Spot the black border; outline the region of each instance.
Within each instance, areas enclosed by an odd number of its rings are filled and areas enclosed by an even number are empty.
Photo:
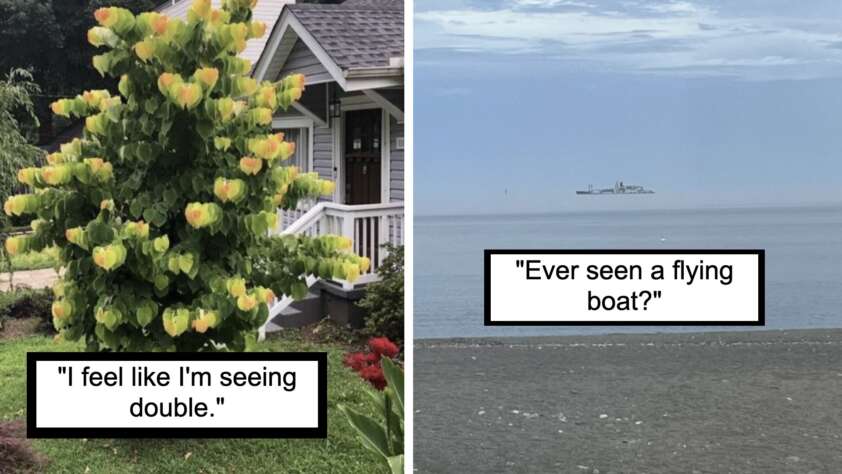
[[[656,249],[652,250],[632,249],[484,249],[484,326],[491,326],[765,326],[765,249]],[[579,255],[605,255],[628,254],[644,255],[721,254],[752,255],[758,255],[758,320],[749,322],[741,321],[592,321],[588,320],[566,321],[491,321],[491,276],[490,272],[491,258],[493,254],[522,254],[529,255],[552,254]]]
[[[327,438],[327,352],[265,352],[231,353],[212,352],[196,353],[158,353],[136,352],[112,353],[58,352],[27,352],[27,438]],[[211,361],[317,361],[318,385],[318,426],[314,428],[286,427],[227,428],[223,427],[203,428],[141,428],[119,427],[95,428],[40,428],[36,426],[36,361],[75,361]]]

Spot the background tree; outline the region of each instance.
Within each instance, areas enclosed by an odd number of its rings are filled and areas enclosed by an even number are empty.
[[[92,66],[90,59],[95,53],[94,47],[88,43],[86,37],[88,29],[95,25],[93,11],[104,6],[123,7],[134,13],[153,9],[159,2],[152,0],[0,0],[0,72],[15,68],[29,69],[41,90],[34,99],[36,113],[44,127],[43,131],[46,137],[52,136],[53,119],[48,106],[56,98],[75,94],[78,90],[106,88],[116,93],[116,83],[113,79],[100,76]],[[58,131],[68,125],[70,121],[59,121],[54,128]]]
[[[32,82],[32,75],[27,71],[13,68],[0,83],[0,199],[4,202],[17,189],[23,186],[17,182],[17,170],[23,167],[34,165],[43,154],[40,149],[30,144],[26,135],[32,136],[38,125],[31,96],[38,93],[38,86]],[[5,244],[5,240],[13,223],[10,217],[4,214],[0,216],[0,244]],[[0,271],[12,272],[12,265],[4,245],[0,250]]]

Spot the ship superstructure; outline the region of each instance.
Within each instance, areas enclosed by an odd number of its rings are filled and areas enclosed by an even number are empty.
[[[617,181],[612,188],[595,189],[592,185],[588,185],[588,190],[577,190],[576,195],[616,195],[639,194],[654,194],[654,191],[645,188],[639,185],[632,185],[624,184],[623,181]]]

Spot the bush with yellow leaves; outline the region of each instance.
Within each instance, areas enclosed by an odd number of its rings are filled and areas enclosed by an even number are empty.
[[[94,14],[99,25],[88,31],[89,43],[106,50],[93,58],[94,67],[103,75],[119,78],[119,96],[98,89],[52,103],[54,114],[85,119],[85,133],[48,157],[46,167],[21,169],[18,177],[32,192],[11,197],[3,206],[7,215],[34,215],[34,234],[7,239],[6,248],[12,254],[58,245],[65,273],[54,289],[53,321],[62,338],[74,340],[84,337],[89,350],[136,351],[173,350],[241,350],[268,316],[268,306],[276,294],[303,295],[305,275],[352,279],[366,271],[370,262],[351,253],[344,239],[333,236],[310,238],[299,236],[268,238],[268,231],[276,226],[277,207],[294,208],[299,200],[332,193],[334,184],[285,164],[294,152],[294,145],[270,129],[273,113],[300,99],[305,79],[299,73],[275,82],[258,83],[248,75],[252,64],[238,56],[248,40],[265,34],[266,25],[252,20],[253,0],[224,0],[221,9],[213,9],[209,0],[194,0],[186,21],[154,12],[135,15],[119,7],[101,8]],[[266,255],[282,258],[267,263]]]

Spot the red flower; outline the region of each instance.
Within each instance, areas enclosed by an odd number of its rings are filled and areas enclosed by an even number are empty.
[[[368,342],[370,350],[376,354],[385,356],[389,358],[394,358],[399,352],[398,346],[396,345],[386,337],[371,338]]]
[[[367,355],[361,352],[353,352],[345,355],[344,361],[344,365],[348,366],[353,370],[358,372],[369,364],[367,359]]]
[[[382,368],[378,365],[371,365],[364,368],[359,372],[359,375],[370,383],[378,390],[383,390],[386,386],[386,380]]]
[[[368,346],[371,352],[357,352],[347,353],[342,363],[358,373],[360,377],[367,381],[378,390],[383,390],[387,384],[381,365],[380,366],[381,357],[394,358],[400,351],[397,345],[385,337],[379,337],[368,340]]]

